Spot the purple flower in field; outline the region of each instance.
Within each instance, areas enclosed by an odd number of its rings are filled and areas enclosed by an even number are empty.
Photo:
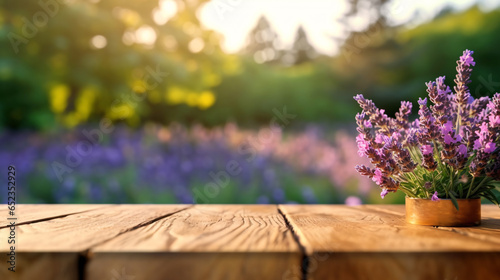
[[[472,55],[474,52],[469,50],[465,50],[460,58],[460,61],[463,65],[468,66],[475,66],[475,63],[473,58]]]
[[[491,152],[495,151],[496,147],[496,143],[492,142],[487,142],[489,143],[486,143],[484,150],[485,153],[493,153]]]
[[[436,190],[432,196],[431,200],[434,201],[439,201],[440,199],[438,197],[438,193]]]
[[[345,200],[345,205],[352,206],[362,205],[362,201],[359,197],[355,196],[348,196]]]
[[[385,188],[383,188],[380,194],[380,195],[383,200],[388,193],[388,190]]]
[[[433,147],[430,145],[423,145],[422,144],[421,149],[423,155],[428,155],[433,153]]]

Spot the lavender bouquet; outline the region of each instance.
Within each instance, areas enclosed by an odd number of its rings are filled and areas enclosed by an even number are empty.
[[[358,135],[356,139],[359,155],[368,157],[375,168],[359,165],[355,169],[361,174],[370,178],[381,187],[382,199],[390,192],[400,190],[410,197],[437,200],[441,198],[451,199],[458,210],[457,199],[476,198],[483,197],[498,205],[497,189],[500,185],[500,94],[496,93],[492,99],[485,97],[474,99],[471,95],[467,86],[470,82],[472,68],[475,64],[472,51],[466,50],[457,62],[454,92],[446,85],[444,76],[426,83],[430,106],[427,98],[419,99],[419,117],[411,123],[409,119],[413,104],[404,100],[394,118],[386,116],[385,110],[377,108],[373,102],[360,95],[354,97],[362,109],[362,113],[357,113],[356,118]]]

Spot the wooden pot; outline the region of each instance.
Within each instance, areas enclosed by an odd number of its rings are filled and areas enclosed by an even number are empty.
[[[406,221],[411,224],[437,226],[475,226],[479,225],[481,220],[481,199],[457,199],[459,210],[457,210],[450,199],[441,199],[438,201],[433,201],[429,199],[411,198],[407,196],[405,201],[406,215]]]

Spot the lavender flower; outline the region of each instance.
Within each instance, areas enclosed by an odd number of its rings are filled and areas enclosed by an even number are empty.
[[[492,99],[488,97],[472,98],[467,86],[470,82],[472,68],[475,64],[472,51],[466,50],[457,62],[454,94],[446,84],[444,75],[426,83],[428,97],[418,98],[419,116],[413,123],[409,119],[412,107],[410,102],[401,102],[401,106],[394,118],[388,117],[383,109],[376,108],[372,101],[365,99],[361,94],[355,97],[363,110],[357,117],[359,135],[357,139],[360,155],[366,156],[375,167],[373,170],[365,166],[360,166],[356,168],[360,174],[367,176],[379,185],[382,190],[381,195],[382,199],[390,192],[400,189],[408,196],[427,198],[432,197],[433,202],[439,200],[438,193],[451,199],[483,196],[499,204],[491,191],[495,186],[495,180],[500,180],[500,96],[497,92]],[[366,124],[367,119],[371,125]],[[429,107],[428,100],[432,103]]]
[[[436,190],[432,196],[431,200],[434,201],[439,201],[440,199],[438,197],[438,193]]]
[[[380,195],[383,200],[388,193],[388,190],[385,188],[383,188],[380,194]]]
[[[427,91],[429,95],[430,100],[435,104],[430,107],[432,112],[436,116],[436,120],[439,124],[443,124],[450,120],[454,116],[449,116],[448,112],[449,110],[449,103],[448,94],[452,92],[449,87],[444,84],[445,77],[443,76],[436,79],[436,82],[431,81],[426,83],[427,87]]]
[[[430,171],[434,171],[437,167],[437,163],[434,158],[433,155],[433,150],[432,146],[428,145],[423,145],[421,146],[421,150],[423,157],[422,166],[426,169]]]
[[[418,102],[420,106],[419,115],[419,121],[420,129],[418,134],[418,138],[420,143],[425,144],[429,141],[439,138],[439,132],[438,128],[435,123],[435,118],[433,117],[431,112],[427,106],[427,97],[422,100],[420,98]]]
[[[433,151],[433,147],[430,145],[422,145],[421,148],[422,153],[424,156],[428,155],[432,155]]]
[[[467,86],[470,82],[470,78],[472,70],[471,66],[475,66],[472,55],[474,51],[465,50],[460,58],[457,62],[457,68],[456,66],[457,74],[455,80],[456,85],[454,89],[456,93],[455,99],[458,109],[458,117],[462,120],[458,122],[468,123],[468,113],[466,109],[467,107],[470,96],[469,90]]]
[[[396,123],[399,129],[404,130],[408,129],[409,128],[409,124],[408,120],[412,110],[412,103],[407,101],[401,101],[401,106],[399,110],[400,111],[395,114],[396,116]]]

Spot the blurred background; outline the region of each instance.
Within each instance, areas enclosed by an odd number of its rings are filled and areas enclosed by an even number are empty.
[[[65,0],[17,1],[0,0],[0,165],[5,183],[9,164],[16,167],[17,203],[210,203],[402,203],[402,194],[392,194],[382,200],[374,183],[356,173],[354,165],[367,162],[357,155],[354,115],[360,111],[352,96],[361,93],[393,116],[403,99],[415,103],[425,93],[425,82],[446,74],[448,85],[453,86],[456,61],[465,49],[474,50],[476,63],[470,87],[473,97],[491,95],[500,90],[500,1],[434,1],[346,0],[333,1],[167,0],[128,1],[108,0]],[[2,203],[8,201],[2,190]]]

